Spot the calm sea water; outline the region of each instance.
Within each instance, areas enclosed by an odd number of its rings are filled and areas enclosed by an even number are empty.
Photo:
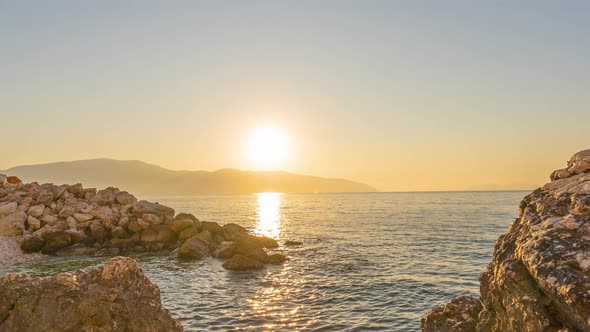
[[[418,331],[420,319],[431,306],[442,303],[459,294],[478,294],[478,276],[490,260],[493,246],[498,236],[503,233],[516,214],[518,203],[526,192],[454,192],[450,193],[397,193],[284,195],[271,193],[237,196],[155,197],[147,198],[175,208],[177,212],[191,212],[200,219],[222,223],[238,223],[255,231],[281,240],[292,239],[304,242],[300,247],[279,248],[292,258],[282,266],[268,266],[259,271],[237,272],[223,270],[219,260],[210,258],[195,262],[182,263],[173,258],[150,255],[137,257],[148,276],[160,286],[163,302],[188,331]],[[46,262],[0,268],[0,272],[16,270],[42,275],[99,264],[103,259],[52,259]]]

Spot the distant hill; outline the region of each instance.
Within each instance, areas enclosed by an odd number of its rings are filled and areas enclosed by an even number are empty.
[[[65,184],[81,183],[88,187],[102,188],[112,186],[140,195],[180,195],[203,194],[237,194],[263,192],[304,193],[323,192],[373,192],[377,190],[368,185],[347,180],[300,175],[276,171],[268,172],[246,171],[231,169],[222,169],[214,172],[202,171],[174,171],[140,161],[124,161],[108,159],[94,159],[77,161],[21,166],[11,168],[0,172],[3,174],[19,176],[23,181],[30,182]]]

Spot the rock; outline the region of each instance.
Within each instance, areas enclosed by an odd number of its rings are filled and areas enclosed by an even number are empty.
[[[21,250],[28,253],[37,252],[41,251],[45,244],[45,241],[44,241],[40,238],[36,236],[31,235],[28,235],[24,236],[20,244],[20,246]]]
[[[199,233],[199,231],[194,225],[192,226],[184,229],[180,232],[178,237],[180,242],[184,242],[187,239]]]
[[[80,243],[58,250],[55,254],[57,256],[88,256],[93,255],[97,252],[97,248],[89,247],[84,244]]]
[[[161,304],[159,288],[148,279],[135,261],[131,258],[115,257],[102,266],[89,271],[77,271],[73,273],[63,273],[47,278],[36,278],[21,274],[8,274],[0,278],[0,331],[37,331],[42,327],[44,331],[183,331],[182,327]]]
[[[78,230],[72,229],[68,229],[64,231],[69,234],[71,238],[71,242],[72,244],[76,244],[84,241],[87,239],[87,235],[83,232]]]
[[[234,270],[243,270],[260,269],[265,265],[258,260],[249,257],[237,254],[230,259],[224,262],[222,265],[225,269]]]
[[[41,221],[34,217],[29,215],[27,218],[27,225],[30,227],[28,228],[31,232],[32,231],[38,230],[41,226]]]
[[[225,241],[218,245],[213,252],[212,256],[216,258],[225,259],[231,258],[234,255],[235,251],[235,243],[230,241]]]
[[[91,198],[89,200],[91,203],[96,204],[100,206],[109,206],[113,204],[115,200],[115,195],[118,193],[118,189],[111,187],[110,187],[100,190]]]
[[[101,206],[93,205],[88,208],[86,212],[92,216],[96,218],[100,219],[104,221],[108,220],[112,220],[113,216],[113,213],[111,209],[107,206]]]
[[[161,225],[154,225],[150,228],[157,232],[157,242],[159,242],[163,244],[163,245],[167,247],[171,246],[175,244],[177,240],[177,234],[167,225],[163,225],[159,224]]]
[[[187,259],[196,260],[208,255],[210,243],[205,239],[209,233],[208,231],[204,231],[207,235],[203,235],[199,234],[192,237],[185,241],[179,249],[178,253],[178,257],[182,259]]]
[[[115,198],[118,203],[122,205],[128,205],[137,203],[137,198],[133,195],[127,192],[123,191],[118,193]]]
[[[97,241],[102,242],[106,239],[107,235],[107,232],[105,228],[100,222],[96,221],[91,221],[90,224],[89,228],[91,233],[92,238]]]
[[[0,207],[0,216],[13,213],[17,211],[18,203],[16,202],[8,202],[10,203],[1,204]]]
[[[125,238],[129,235],[128,234],[124,227],[118,226],[113,226],[113,227],[111,230],[111,234],[113,238]]]
[[[223,236],[224,234],[224,230],[222,226],[215,222],[211,222],[203,221],[201,223],[201,230],[205,231],[209,231],[212,234],[218,234]]]
[[[133,232],[134,233],[138,233],[142,231],[143,229],[143,228],[139,226],[138,222],[134,221],[132,222],[130,222],[128,226],[129,231]]]
[[[277,253],[269,254],[266,260],[265,263],[272,264],[280,264],[286,261],[287,259],[287,257],[285,255]]]
[[[45,208],[45,205],[43,204],[37,204],[39,205],[30,206],[27,212],[28,215],[36,218],[40,217],[43,213]]]
[[[85,222],[90,220],[94,218],[95,217],[91,214],[87,213],[76,213],[72,216],[74,217],[76,221],[81,222]]]
[[[175,213],[173,209],[163,205],[157,203],[153,203],[143,200],[142,200],[133,205],[132,212],[135,216],[140,217],[144,214],[155,214],[159,216],[166,217],[172,219]]]
[[[188,213],[180,213],[174,218],[177,219],[188,219],[194,221],[192,222],[196,222],[200,221],[193,215]]]
[[[482,308],[482,304],[479,300],[472,296],[467,295],[463,295],[455,298],[449,303],[441,307],[435,307],[428,313],[426,317],[421,320],[421,329],[424,331],[451,332],[469,332],[476,331],[478,316]]]
[[[569,162],[567,169],[553,172],[551,176],[552,181],[537,189],[523,199],[519,207],[519,216],[510,226],[507,233],[500,236],[496,243],[492,260],[480,277],[480,287],[482,307],[476,319],[472,313],[477,310],[475,305],[467,305],[464,311],[457,309],[464,305],[455,300],[444,308],[454,308],[442,313],[440,308],[425,318],[422,331],[439,331],[433,322],[451,321],[460,322],[467,319],[476,320],[476,331],[590,331],[590,206],[590,169],[588,165],[590,150],[577,153]]]
[[[53,231],[49,231],[42,234],[42,238],[45,242],[45,246],[42,248],[43,253],[54,253],[58,250],[67,247],[71,245],[71,235],[63,230],[57,230]]]
[[[7,177],[6,175],[0,174],[0,187],[4,186],[7,182],[6,183]]]
[[[14,176],[8,176],[5,181],[6,181],[6,183],[13,185],[17,185],[21,183],[22,182],[18,177]]]
[[[41,221],[46,224],[53,225],[57,223],[58,219],[58,218],[52,215],[46,214],[48,215],[45,215],[41,216],[40,221]]]
[[[177,216],[169,225],[172,230],[177,233],[178,233],[183,230],[192,226],[195,226],[193,220],[187,218],[183,218],[179,219]]]
[[[79,183],[69,186],[68,191],[73,194],[79,194],[83,192],[83,187],[81,183]]]
[[[25,228],[25,223],[27,216],[27,214],[21,211],[14,212],[0,217],[0,236],[6,236],[6,237],[22,235]]]
[[[151,225],[156,225],[162,223],[162,221],[160,217],[154,214],[148,213],[147,214],[143,214],[142,217],[143,220]]]
[[[46,206],[50,206],[53,201],[54,197],[55,197],[52,191],[48,189],[46,189],[42,191],[37,198],[37,203],[42,204],[43,204]]]
[[[119,255],[120,251],[120,249],[116,247],[112,247],[108,248],[104,248],[97,251],[96,252],[94,255],[95,256],[101,256],[99,257],[106,256],[114,256]]]
[[[234,240],[235,246],[235,253],[248,257],[253,258],[258,261],[262,262],[266,262],[268,259],[268,254],[264,250],[262,246],[256,241],[254,236],[251,236],[242,238]]]
[[[290,246],[301,245],[303,244],[303,242],[291,240],[288,240],[284,242],[285,247],[286,246]]]
[[[152,229],[150,228],[143,230],[140,237],[142,242],[146,242],[149,243],[153,242],[157,242],[158,233]]]
[[[223,226],[224,235],[227,240],[229,241],[246,236],[249,234],[247,230],[245,228],[234,223],[230,223]]]
[[[151,228],[149,227],[152,225],[141,218],[138,218],[137,221],[138,224],[143,230]]]

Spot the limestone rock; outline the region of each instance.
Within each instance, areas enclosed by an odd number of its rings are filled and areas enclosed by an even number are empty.
[[[148,279],[135,261],[131,258],[115,257],[102,266],[90,271],[79,271],[72,273],[62,273],[49,278],[36,278],[21,274],[8,274],[0,278],[0,331],[37,331],[41,327],[47,331],[183,331],[182,327],[161,304],[159,288]]]
[[[225,241],[218,245],[213,252],[212,256],[216,258],[225,259],[231,258],[234,255],[235,251],[235,243],[230,241]]]
[[[140,218],[144,214],[154,214],[172,219],[175,213],[173,209],[166,206],[155,203],[150,202],[142,200],[135,204],[132,210],[133,214]]]
[[[200,259],[208,255],[209,253],[210,242],[207,241],[207,238],[211,239],[208,231],[203,231],[203,233],[194,236],[185,241],[179,249],[178,253],[178,257],[184,259],[189,259],[193,260]]]
[[[18,203],[16,202],[8,202],[10,203],[0,204],[0,216],[13,213],[17,211]]]
[[[477,319],[475,331],[590,331],[590,166],[590,150],[585,150],[573,156],[566,169],[553,172],[551,177],[553,181],[527,195],[520,204],[518,217],[509,228],[507,233],[499,237],[494,250],[492,261],[480,277],[480,287],[482,308]],[[448,309],[445,315],[447,321],[460,321],[464,313],[473,318],[470,312],[457,310],[452,314]],[[435,320],[429,318],[440,317],[440,310],[435,309],[433,314],[425,318],[425,322]],[[423,331],[439,331],[429,324],[423,323]]]

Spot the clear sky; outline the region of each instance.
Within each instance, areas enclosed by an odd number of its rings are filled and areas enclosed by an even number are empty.
[[[244,142],[254,127],[269,126],[280,128],[289,140],[289,156],[279,167],[297,173],[346,178],[365,182],[383,190],[445,190],[529,188],[546,182],[550,171],[563,165],[572,153],[590,147],[590,2],[586,1],[106,1],[0,1],[0,169],[23,164],[94,158],[138,159],[172,169],[211,170],[222,168],[254,168],[244,155]]]

